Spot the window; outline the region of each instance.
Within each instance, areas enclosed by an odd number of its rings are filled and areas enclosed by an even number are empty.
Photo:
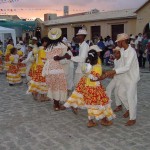
[[[91,26],[91,38],[94,43],[97,43],[99,36],[100,38],[101,32],[100,26]]]
[[[115,41],[117,37],[117,34],[124,33],[124,24],[120,24],[116,25],[112,25],[111,27],[112,31],[111,29],[112,33],[112,39]]]
[[[67,39],[67,28],[61,28],[62,32],[62,37],[66,37]]]

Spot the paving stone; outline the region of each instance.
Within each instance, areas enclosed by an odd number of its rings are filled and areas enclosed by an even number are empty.
[[[78,115],[74,115],[70,109],[65,111],[57,112],[53,111],[53,106],[52,102],[46,102],[40,103],[33,100],[31,95],[26,95],[27,86],[23,84],[18,86],[10,87],[7,82],[4,75],[0,75],[0,130],[0,150],[92,150],[146,150],[150,150],[150,141],[149,143],[150,135],[150,120],[147,118],[150,118],[149,107],[150,109],[149,96],[150,73],[141,73],[141,79],[138,85],[138,102],[137,119],[137,123],[134,127],[129,127],[123,126],[127,120],[122,117],[122,116],[125,111],[117,113],[117,118],[112,122],[114,122],[113,126],[109,127],[104,127],[100,125],[94,128],[89,129],[86,125],[87,123],[87,110],[80,110]],[[108,79],[102,82],[106,86],[111,79]],[[115,108],[114,98],[114,94],[112,100],[113,100],[112,107]]]

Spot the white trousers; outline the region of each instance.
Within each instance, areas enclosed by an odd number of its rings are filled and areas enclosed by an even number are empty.
[[[29,70],[30,72],[31,65],[27,65],[26,68],[26,77],[27,81],[30,81],[31,79],[29,75]]]
[[[74,82],[75,87],[76,87],[80,80],[83,76],[83,74],[81,73],[75,73],[75,77]]]
[[[69,70],[67,74],[66,73],[67,85],[67,89],[69,90],[73,90],[74,84],[73,78],[74,76],[74,68],[69,68]]]
[[[116,106],[120,106],[123,102],[123,104],[128,111],[129,109],[128,103],[127,99],[125,86],[122,85],[120,79],[115,78],[114,77],[106,88],[106,92],[108,97],[111,99],[111,96],[113,91],[114,89],[114,91]]]
[[[129,106],[129,110],[130,120],[135,120],[136,118],[137,104],[137,82],[131,81],[133,80],[125,79],[123,81],[123,85],[125,86],[127,98]],[[119,89],[119,91],[121,87],[121,83]]]

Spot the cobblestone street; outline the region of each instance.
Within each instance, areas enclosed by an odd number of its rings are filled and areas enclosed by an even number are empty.
[[[74,115],[70,109],[63,111],[57,112],[53,111],[53,107],[52,102],[42,102],[44,103],[37,102],[32,99],[31,95],[26,95],[27,86],[24,84],[12,87],[10,87],[6,81],[4,74],[0,75],[0,141],[0,150],[150,150],[150,73],[145,71],[141,72],[141,79],[138,85],[138,100],[137,123],[135,126],[129,127],[123,126],[127,120],[122,117],[124,112],[117,113],[117,117],[114,121],[114,124],[110,127],[105,127],[100,125],[94,128],[90,128],[90,129],[86,127],[87,119],[86,110],[80,110],[78,116]],[[106,86],[109,80],[109,79],[103,81]],[[114,101],[112,106],[114,109]]]

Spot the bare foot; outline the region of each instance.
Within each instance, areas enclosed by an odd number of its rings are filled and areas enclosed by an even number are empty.
[[[127,110],[125,114],[123,116],[124,118],[128,118],[129,116],[129,110]]]
[[[117,106],[114,110],[114,112],[118,112],[122,110],[122,105]]]
[[[136,122],[136,120],[128,120],[126,124],[124,125],[127,126],[131,126],[135,124]]]

